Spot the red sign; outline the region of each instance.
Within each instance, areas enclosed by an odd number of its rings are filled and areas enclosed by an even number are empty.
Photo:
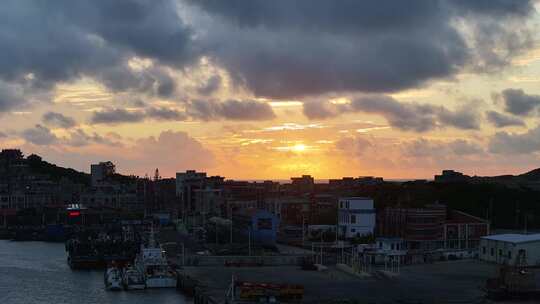
[[[80,211],[72,211],[67,214],[71,217],[75,217],[80,216]]]

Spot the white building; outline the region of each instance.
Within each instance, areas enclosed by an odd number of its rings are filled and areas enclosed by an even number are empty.
[[[479,258],[484,261],[493,262],[500,264],[508,263],[509,265],[513,265],[517,263],[517,260],[520,255],[525,258],[519,263],[526,265],[540,265],[540,234],[500,234],[482,237],[480,241]]]
[[[375,226],[375,212],[373,200],[374,199],[361,197],[345,197],[339,199],[338,212],[338,223],[340,235],[345,238],[351,238],[358,236],[373,234]]]

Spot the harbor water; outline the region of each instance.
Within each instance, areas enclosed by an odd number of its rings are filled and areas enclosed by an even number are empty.
[[[27,242],[16,242],[0,240],[0,304],[39,304],[43,303],[60,304],[85,304],[108,303],[120,304],[124,303],[135,304],[153,303],[168,304],[186,304],[185,298],[175,289],[150,289],[142,291],[120,291],[114,292],[105,290],[103,280],[103,271],[85,271],[81,270],[75,271],[70,269],[66,262],[66,254],[63,243]]]

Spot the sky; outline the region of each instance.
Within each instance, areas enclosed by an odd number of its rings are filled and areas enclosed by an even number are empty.
[[[26,155],[35,153],[50,162],[88,172],[91,163],[111,160],[121,173],[143,176],[159,168],[162,177],[171,177],[177,172],[193,169],[237,179],[285,179],[307,173],[321,179],[348,176],[382,176],[386,178],[429,178],[444,169],[455,169],[470,175],[520,174],[540,166],[540,2],[521,0],[416,0],[402,1],[250,0],[86,0],[74,1],[4,0],[0,9],[0,148],[21,148]]]

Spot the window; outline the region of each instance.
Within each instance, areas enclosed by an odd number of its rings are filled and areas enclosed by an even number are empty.
[[[503,253],[502,249],[499,249],[499,256],[502,256],[503,254]]]
[[[346,201],[346,208],[349,209],[349,201]]]
[[[486,253],[486,248],[484,245],[482,248],[482,254],[485,255]]]
[[[351,233],[355,233],[356,231],[356,229],[355,228],[351,228]]]
[[[512,252],[510,251],[508,251],[508,259],[512,259]]]
[[[350,220],[351,223],[354,224],[356,223],[356,216],[355,215],[351,215]]]
[[[490,248],[490,255],[493,256],[494,256],[494,248]]]
[[[340,201],[340,208],[343,209],[343,201]]]

